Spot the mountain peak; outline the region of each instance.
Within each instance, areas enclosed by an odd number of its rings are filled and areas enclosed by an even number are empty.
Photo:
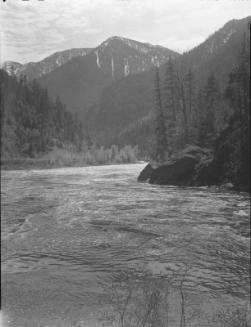
[[[125,38],[124,37],[116,36],[112,36],[110,37],[106,40],[111,40],[109,41],[114,40],[124,40]]]
[[[121,43],[125,41],[125,38],[117,36],[112,36],[108,38],[100,44],[97,48],[102,48],[106,47],[110,45],[113,45],[115,43]]]
[[[107,47],[114,47],[117,49],[123,46],[133,49],[135,52],[135,50],[140,53],[155,53],[156,51],[162,54],[166,53],[167,52],[172,55],[175,56],[179,55],[178,53],[168,49],[168,48],[158,45],[154,45],[150,43],[142,42],[127,38],[119,36],[112,36],[108,38],[103,42],[96,48],[98,51],[103,49]]]

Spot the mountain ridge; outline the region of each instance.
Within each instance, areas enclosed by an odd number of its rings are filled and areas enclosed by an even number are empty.
[[[41,60],[37,62],[29,62],[25,64],[21,64],[17,62],[5,61],[2,66],[2,69],[6,71],[10,76],[13,72],[18,78],[22,75],[26,75],[28,79],[32,79],[36,78],[36,79],[44,75],[49,73],[57,68],[61,66],[73,58],[79,56],[84,56],[93,49],[91,48],[74,48],[65,50],[61,51],[58,51]]]
[[[38,79],[42,86],[46,87],[53,98],[59,96],[69,109],[79,113],[83,116],[90,108],[98,102],[104,88],[115,82],[120,80],[129,75],[135,75],[141,72],[147,71],[155,66],[159,66],[168,60],[170,56],[173,58],[180,55],[170,49],[150,45],[129,39],[118,37],[112,37],[107,39],[91,51],[86,56],[80,57],[75,57],[60,67]]]
[[[19,77],[22,75],[26,75],[28,79],[39,78],[53,71],[59,67],[63,65],[75,57],[84,56],[92,52],[97,53],[97,51],[100,51],[112,42],[120,41],[132,46],[134,43],[134,48],[142,49],[142,52],[148,53],[146,52],[157,50],[160,52],[170,51],[170,55],[174,56],[179,55],[178,52],[173,51],[165,47],[158,45],[153,45],[149,43],[144,43],[134,40],[119,36],[111,36],[101,43],[96,47],[86,48],[73,48],[65,50],[55,52],[41,60],[36,62],[32,61],[24,64],[12,61],[6,61],[3,63],[1,68],[9,74],[13,74]]]

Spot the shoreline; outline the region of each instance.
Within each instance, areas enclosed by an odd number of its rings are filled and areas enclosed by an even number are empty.
[[[0,167],[1,171],[22,170],[34,170],[32,169],[39,170],[47,169],[68,168],[75,168],[88,167],[103,166],[112,165],[135,164],[143,164],[147,163],[147,162],[139,160],[134,162],[109,162],[105,163],[87,164],[84,163],[82,164],[78,162],[65,163],[61,163],[49,162],[48,160],[44,159],[22,158],[14,158],[12,159],[1,159],[1,162]]]

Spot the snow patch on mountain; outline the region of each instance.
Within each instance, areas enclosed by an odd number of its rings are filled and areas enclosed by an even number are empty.
[[[156,66],[159,67],[160,65],[161,64],[162,64],[168,60],[168,58],[163,56],[161,56],[161,60],[159,60],[159,57],[155,55],[156,56],[152,56],[151,58],[151,62],[156,68]]]
[[[128,64],[128,59],[126,59],[124,65],[124,76],[125,76],[129,75],[130,71],[129,62]]]
[[[95,51],[96,57],[96,62],[98,67],[101,68],[99,55],[98,50]]]
[[[111,64],[112,74],[113,79],[114,77],[114,60],[112,55],[111,58]]]
[[[14,75],[12,74],[16,75],[18,71],[22,68],[23,65],[19,63],[15,62],[8,61],[4,62],[1,66],[2,69],[6,71],[8,75]]]
[[[214,50],[214,41],[212,41],[210,46],[209,49],[209,53],[212,54]]]
[[[230,31],[223,40],[224,45],[226,43],[227,43],[230,38],[235,31],[232,29]]]
[[[148,53],[150,51],[149,47],[137,44],[137,42],[132,41],[128,39],[125,39],[124,42],[130,47],[140,52],[144,53]]]

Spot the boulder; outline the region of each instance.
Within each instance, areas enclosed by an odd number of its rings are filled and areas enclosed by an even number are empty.
[[[151,176],[154,171],[154,168],[150,165],[152,164],[148,164],[141,172],[139,176],[138,177],[138,181],[142,182],[147,181],[149,180]]]
[[[149,182],[153,184],[172,185],[187,185],[191,179],[195,171],[195,166],[198,162],[198,159],[194,156],[189,155],[185,155],[184,157],[178,159],[172,163],[163,165],[154,170],[151,175]]]
[[[152,164],[148,164],[143,170],[138,177],[138,181],[148,181],[153,184],[168,185],[190,186],[197,185],[206,185],[200,179],[203,179],[201,175],[207,180],[209,176],[208,175],[208,169],[203,170],[208,163],[212,161],[212,152],[208,149],[204,148],[194,145],[188,145],[183,149],[173,154],[167,161],[156,166]],[[200,172],[200,177],[197,181],[198,171]]]

